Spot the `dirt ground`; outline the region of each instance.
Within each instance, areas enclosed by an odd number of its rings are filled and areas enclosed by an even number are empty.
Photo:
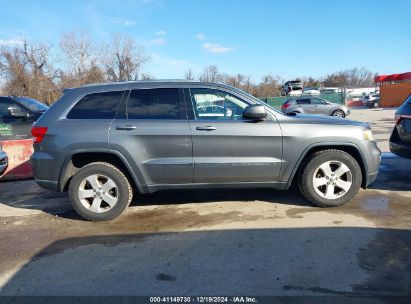
[[[278,191],[266,189],[226,190],[171,191],[136,197],[123,215],[112,222],[89,222],[81,220],[72,210],[67,196],[41,189],[32,180],[0,183],[0,295],[127,295],[253,295],[298,296],[302,295],[353,296],[411,296],[411,161],[388,153],[388,138],[393,126],[394,110],[366,109],[354,109],[350,118],[370,122],[379,145],[384,152],[378,180],[368,189],[360,191],[353,201],[343,207],[323,209],[311,206],[295,191]]]

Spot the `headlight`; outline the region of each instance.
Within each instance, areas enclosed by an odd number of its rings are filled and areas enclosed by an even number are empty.
[[[373,135],[371,130],[365,130],[364,132],[363,130],[364,138],[364,139],[370,141],[374,141]]]

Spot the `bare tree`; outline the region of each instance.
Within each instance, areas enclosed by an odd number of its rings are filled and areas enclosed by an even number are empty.
[[[192,70],[190,69],[189,69],[185,72],[184,77],[185,79],[190,80],[194,80],[195,76],[194,78],[194,74]]]
[[[203,69],[203,73],[200,76],[200,81],[203,82],[210,82],[219,83],[223,81],[223,77],[221,73],[219,71],[216,65],[211,65],[209,66],[208,66]]]
[[[334,86],[338,87],[351,86],[370,86],[374,85],[374,78],[376,74],[364,68],[354,68],[336,72],[328,75],[324,78],[323,83],[324,86]]]
[[[115,81],[137,80],[139,77],[139,73],[142,67],[150,58],[143,48],[137,45],[134,39],[130,37],[124,37],[119,34],[115,34],[112,38],[111,44],[108,47],[108,51],[105,57],[104,63],[108,80]]]
[[[91,39],[89,34],[86,30],[82,29],[80,30],[72,31],[62,34],[59,45],[64,57],[67,69],[63,75],[63,79],[62,80],[63,86],[78,86],[84,84],[96,82],[102,82],[105,80],[105,76],[99,64],[99,58],[101,54],[97,51],[99,48]]]
[[[256,96],[262,98],[267,98],[277,96],[281,95],[280,94],[281,87],[280,84],[281,79],[279,76],[275,76],[268,74],[263,76],[262,81],[262,82],[257,85],[255,93]]]
[[[155,79],[155,77],[148,73],[142,73],[140,79],[143,80],[151,80]]]
[[[59,94],[56,88],[55,81],[57,80],[58,74],[51,64],[50,55],[51,45],[44,43],[28,43],[25,39],[22,44],[11,47],[3,47],[0,51],[0,72],[3,77],[4,81],[3,89],[7,94],[28,96],[45,102],[49,105]]]
[[[234,87],[239,88],[243,87],[244,83],[247,78],[246,76],[240,73],[239,73],[235,75],[225,75],[224,78],[224,83],[230,85]]]
[[[302,78],[302,82],[304,83],[304,87],[311,87],[320,88],[321,86],[321,81],[310,76],[311,77],[306,78]]]

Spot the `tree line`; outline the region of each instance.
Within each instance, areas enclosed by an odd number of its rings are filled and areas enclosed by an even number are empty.
[[[13,46],[4,46],[0,48],[0,90],[2,95],[10,95],[27,96],[41,101],[50,105],[60,96],[63,88],[80,86],[86,84],[113,81],[123,81],[145,79],[154,79],[152,75],[142,72],[142,67],[150,61],[150,54],[131,37],[115,33],[109,41],[95,42],[86,30],[77,30],[61,34],[57,47],[45,42],[31,42],[26,39],[21,39],[20,43]],[[248,75],[241,73],[232,75],[220,72],[216,65],[205,66],[200,75],[195,75],[191,69],[187,70],[184,75],[185,79],[228,84],[246,91],[259,98],[266,98],[280,95],[281,86],[285,80],[277,75],[268,74],[263,76],[260,81],[256,82]],[[322,87],[369,86],[374,84],[374,78],[375,74],[364,68],[354,68],[329,74],[322,78],[304,77],[300,78],[306,87]]]

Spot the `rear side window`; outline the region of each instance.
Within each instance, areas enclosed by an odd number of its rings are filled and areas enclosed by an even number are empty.
[[[123,95],[124,91],[116,91],[112,92],[95,93],[84,96],[72,109],[67,116],[68,119],[113,119],[117,111]]]
[[[126,112],[128,119],[179,119],[179,98],[178,89],[170,88],[162,88],[158,89],[148,89],[132,90],[127,103]]]
[[[311,103],[310,99],[300,99],[296,101],[298,102],[296,103],[301,104],[311,104]]]

